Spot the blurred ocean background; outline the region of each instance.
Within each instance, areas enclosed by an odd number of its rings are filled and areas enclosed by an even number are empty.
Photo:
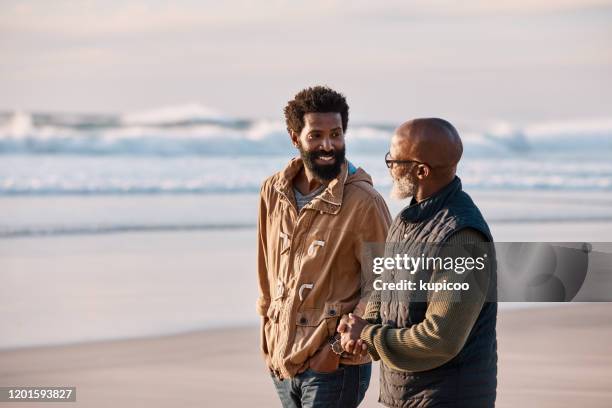
[[[230,118],[198,104],[192,104],[133,114],[109,115],[49,114],[33,112],[0,112],[0,151],[3,161],[0,195],[28,194],[130,194],[229,193],[257,191],[261,180],[294,153],[282,120]],[[529,189],[612,190],[612,117],[599,119],[520,124],[503,122],[457,124],[465,144],[465,157],[470,163],[462,168],[465,182],[470,188]],[[350,123],[347,142],[350,155],[364,160],[365,165],[381,161],[388,148],[389,137],[398,123]],[[381,175],[378,166],[372,166],[379,186],[389,186],[389,180]]]
[[[0,349],[131,337],[152,336],[209,328],[256,324],[255,226],[259,187],[264,179],[283,167],[294,154],[281,117],[273,120],[230,117],[196,103],[137,113],[94,115],[19,111],[0,113],[0,299],[0,319],[11,323],[0,330]],[[474,196],[499,241],[610,240],[612,227],[612,118],[524,123],[455,123],[464,140],[464,156],[458,172],[466,190]],[[348,159],[371,174],[376,188],[387,198],[391,183],[383,159],[396,123],[364,123],[350,122],[346,138]],[[407,203],[387,200],[393,216]]]
[[[296,152],[291,145],[282,120],[233,118],[196,103],[136,113],[107,115],[62,114],[35,112],[0,112],[0,198],[39,198],[28,202],[37,204],[18,207],[1,218],[0,237],[137,230],[230,228],[254,226],[253,213],[244,213],[242,204],[251,203],[264,179],[283,167]],[[464,142],[464,156],[459,173],[468,191],[567,191],[579,193],[612,191],[612,118],[537,123],[456,123]],[[384,193],[389,190],[391,181],[383,161],[395,123],[350,123],[346,138],[348,159],[371,174],[376,187]],[[233,210],[219,211],[213,208],[184,212],[185,195],[216,201],[223,208],[235,201],[238,207]],[[54,206],[42,209],[47,200],[74,201],[75,197],[81,197],[84,208],[76,214],[71,207]],[[112,210],[127,197],[150,205],[134,205],[121,211]],[[525,213],[505,214],[505,218],[524,218]],[[531,214],[545,219],[552,214]],[[590,214],[566,214],[575,218]],[[236,195],[248,196],[243,200],[236,200]]]

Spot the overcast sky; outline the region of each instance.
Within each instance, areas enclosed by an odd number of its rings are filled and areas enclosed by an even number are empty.
[[[232,116],[280,118],[285,102],[303,86],[325,83],[347,94],[354,119],[365,121],[396,121],[418,116],[433,115],[462,120],[501,119],[517,121],[595,118],[612,115],[612,2],[591,0],[429,1],[233,1],[22,1],[0,0],[0,111],[14,109],[81,112],[125,112],[198,102]]]

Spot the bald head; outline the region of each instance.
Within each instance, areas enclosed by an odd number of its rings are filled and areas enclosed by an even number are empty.
[[[426,163],[435,169],[439,168],[440,170],[453,169],[453,175],[457,164],[461,158],[463,150],[462,142],[457,131],[452,124],[445,120],[437,118],[422,118],[413,120],[403,123],[395,132],[392,142],[395,152],[394,157],[401,157]]]

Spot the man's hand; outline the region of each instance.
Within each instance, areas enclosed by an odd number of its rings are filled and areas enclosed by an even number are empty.
[[[356,355],[361,355],[363,356],[367,354],[367,346],[360,338],[361,333],[368,322],[359,317],[351,313],[347,316],[343,316],[337,330],[341,335],[341,344],[345,352]]]

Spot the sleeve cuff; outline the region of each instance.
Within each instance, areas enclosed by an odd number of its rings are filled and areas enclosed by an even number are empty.
[[[363,329],[360,335],[360,339],[368,346],[368,353],[371,355],[372,359],[377,361],[381,359],[375,347],[374,342],[374,338],[376,331],[382,326],[375,324],[367,324]]]

